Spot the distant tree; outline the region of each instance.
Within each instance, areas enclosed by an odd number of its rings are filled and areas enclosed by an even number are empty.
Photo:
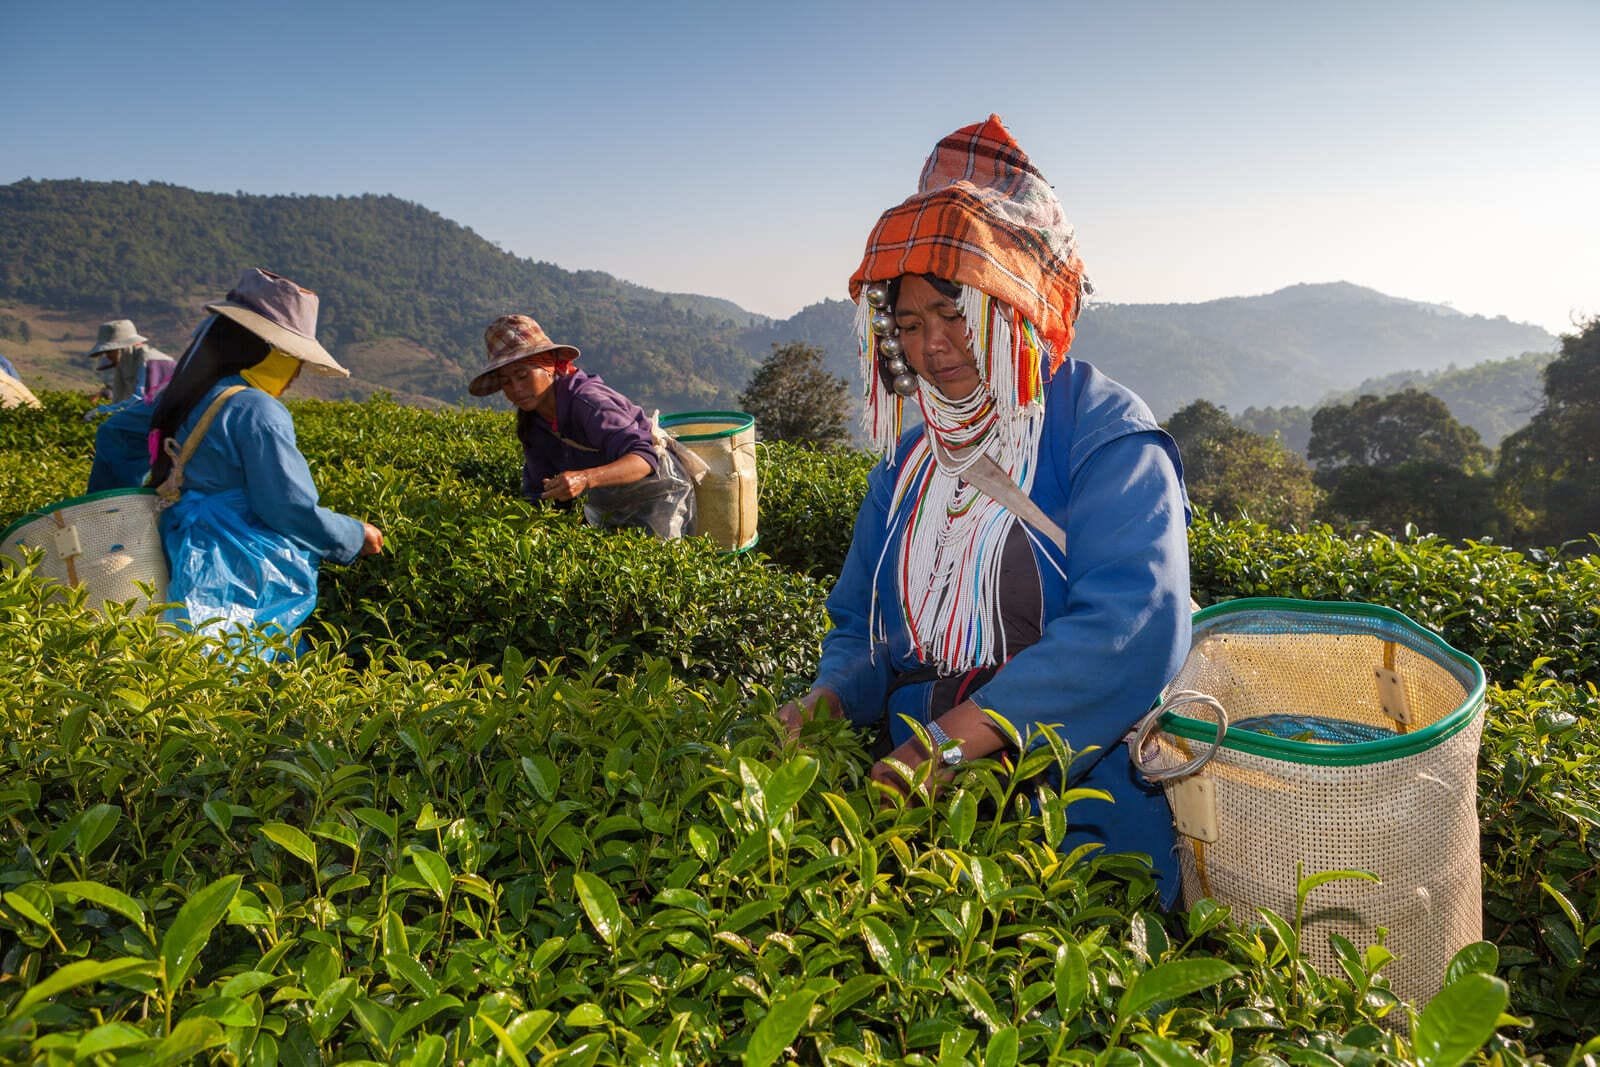
[[[1551,545],[1600,533],[1600,319],[1598,315],[1572,334],[1563,337],[1560,354],[1544,369],[1544,406],[1525,427],[1503,440],[1496,474],[1498,498],[1518,541]]]
[[[1351,404],[1332,404],[1315,411],[1307,455],[1320,474],[1349,466],[1393,468],[1409,462],[1432,462],[1474,473],[1484,472],[1492,456],[1476,431],[1458,422],[1443,402],[1428,393],[1407,389],[1387,396],[1363,395]]]
[[[849,388],[844,379],[823,370],[824,352],[810,344],[794,343],[780,346],[774,342],[771,353],[755,371],[739,400],[744,410],[755,417],[758,434],[763,440],[796,442],[825,447],[842,444],[849,440],[848,419],[851,408]]]
[[[1184,464],[1186,485],[1193,505],[1229,520],[1243,515],[1281,528],[1305,526],[1312,519],[1320,494],[1307,463],[1275,438],[1263,436],[1235,425],[1224,408],[1199,399],[1172,415],[1165,425],[1178,444]]]
[[[1314,413],[1308,455],[1317,468],[1316,481],[1327,492],[1321,516],[1338,525],[1361,525],[1396,534],[1412,523],[1422,531],[1459,539],[1494,536],[1500,529],[1488,467],[1492,454],[1482,443],[1476,431],[1456,421],[1443,401],[1411,388],[1383,397],[1365,395],[1350,404],[1332,404]]]

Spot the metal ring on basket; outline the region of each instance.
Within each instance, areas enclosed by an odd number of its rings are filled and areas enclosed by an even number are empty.
[[[1228,717],[1225,708],[1215,697],[1192,690],[1180,690],[1168,695],[1161,704],[1145,715],[1136,728],[1131,744],[1137,769],[1149,782],[1158,783],[1189,776],[1199,771],[1220,751],[1228,728]],[[1185,762],[1170,768],[1152,769],[1143,763],[1143,747],[1160,723],[1164,714],[1190,705],[1202,705],[1212,708],[1216,712],[1217,736],[1209,749]]]

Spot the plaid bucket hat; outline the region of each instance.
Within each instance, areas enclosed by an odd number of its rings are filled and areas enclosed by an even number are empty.
[[[926,161],[915,194],[883,213],[869,236],[863,259],[849,280],[850,299],[859,300],[863,287],[908,274],[926,274],[974,287],[1006,303],[1035,325],[1050,351],[1052,372],[1066,357],[1084,296],[1090,291],[1072,228],[1054,191],[996,114],[985,121],[964,127],[941,139]]]
[[[505,366],[535,357],[542,357],[539,361],[550,365],[563,374],[581,354],[579,348],[552,341],[536,320],[526,315],[515,314],[498,317],[485,331],[487,362],[485,368],[469,383],[469,392],[475,396],[488,396],[498,391],[497,372]]]

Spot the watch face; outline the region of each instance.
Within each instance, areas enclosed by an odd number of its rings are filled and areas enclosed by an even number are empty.
[[[945,749],[941,754],[941,762],[946,767],[954,767],[960,764],[964,759],[964,754],[960,746]]]

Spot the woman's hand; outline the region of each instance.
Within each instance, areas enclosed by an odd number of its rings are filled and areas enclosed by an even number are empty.
[[[370,523],[363,522],[363,543],[357,555],[361,557],[377,554],[383,549],[384,539],[381,529]]]
[[[791,739],[797,739],[806,721],[819,716],[836,718],[841,716],[839,698],[833,691],[825,688],[814,688],[801,698],[789,702],[778,709],[777,716],[785,727]]]
[[[591,476],[588,470],[564,471],[544,480],[541,499],[561,502],[575,499],[592,487]]]

